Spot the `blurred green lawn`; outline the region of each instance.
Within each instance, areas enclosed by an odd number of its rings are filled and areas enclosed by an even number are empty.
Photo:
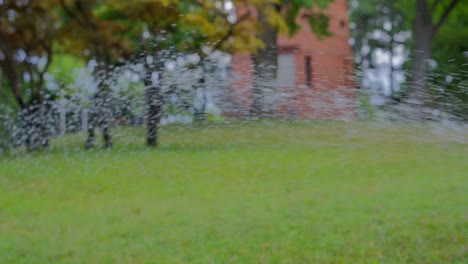
[[[82,149],[84,134],[66,136],[52,141],[54,148],[44,153],[14,153],[0,158],[0,263],[468,263],[468,149],[466,133],[448,130],[444,132],[435,128],[404,125],[378,126],[360,123],[321,122],[313,123],[263,122],[258,123],[211,125],[201,127],[179,126],[164,127],[161,134],[161,148],[152,150],[144,147],[144,130],[140,128],[122,128],[115,130],[115,149],[86,151]]]

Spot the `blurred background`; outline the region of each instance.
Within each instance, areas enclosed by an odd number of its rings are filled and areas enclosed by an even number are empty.
[[[112,146],[111,128],[119,125],[146,126],[147,145],[156,146],[159,126],[171,123],[194,123],[221,122],[232,119],[252,119],[267,118],[301,120],[324,120],[414,122],[432,122],[444,125],[458,125],[466,123],[468,116],[468,2],[459,0],[349,0],[296,0],[258,1],[163,0],[119,1],[107,0],[0,0],[0,151],[25,145],[28,150],[47,148],[51,137],[81,131],[87,131],[86,147],[93,148],[96,128],[102,128],[106,147]]]

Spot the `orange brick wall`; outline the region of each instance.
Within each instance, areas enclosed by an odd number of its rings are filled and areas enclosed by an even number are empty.
[[[225,113],[232,116],[243,116],[248,114],[249,108],[251,104],[252,98],[252,94],[254,74],[254,70],[252,58],[250,54],[236,54],[232,57],[231,68],[231,84],[230,95],[232,102],[235,106],[236,112]]]
[[[301,30],[291,38],[281,35],[278,39],[278,47],[279,53],[293,53],[295,60],[295,87],[281,91],[289,93],[285,100],[277,102],[277,115],[282,116],[293,116],[303,119],[339,119],[350,120],[356,118],[355,90],[353,77],[354,73],[351,47],[348,43],[349,35],[348,17],[346,0],[335,0],[325,12],[329,19],[329,30],[334,35],[320,40],[312,33],[307,22],[307,14],[311,14],[311,10],[302,10],[296,21],[301,25]],[[236,114],[243,115],[247,111],[251,103],[253,80],[253,68],[251,56],[244,54],[237,54],[233,56],[231,72],[231,99],[238,105],[241,112]],[[306,56],[310,56],[312,63],[312,84],[310,88],[306,84]]]

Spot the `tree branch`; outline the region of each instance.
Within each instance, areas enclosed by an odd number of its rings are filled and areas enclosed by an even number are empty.
[[[236,26],[245,20],[250,16],[250,11],[249,11],[238,19],[233,25],[232,23],[228,31],[225,36],[223,36],[220,40],[216,42],[214,46],[212,47],[213,51],[217,50],[221,47],[224,42],[228,40],[230,36],[232,36],[233,33]]]
[[[84,23],[81,21],[80,20],[79,16],[73,12],[67,4],[66,4],[65,0],[60,0],[61,5],[67,15],[71,18],[76,20],[80,26],[85,27]]]
[[[444,25],[448,18],[451,13],[456,6],[460,1],[458,0],[452,0],[448,7],[447,6],[439,20],[435,25],[433,28],[433,34],[437,33],[443,24]]]
[[[4,63],[5,61],[4,67],[7,74],[7,77],[16,100],[21,109],[23,109],[26,107],[26,103],[24,99],[20,90],[20,81],[14,65],[13,60],[10,56],[10,54],[5,54],[5,56]]]
[[[193,0],[192,2],[202,8],[206,8],[205,3],[203,0]],[[219,15],[224,15],[226,14],[223,10],[216,8],[212,9],[209,10],[216,12],[215,13]]]
[[[431,13],[435,11],[435,10],[442,1],[443,0],[435,0],[431,7],[430,6],[429,12]]]
[[[43,40],[40,41],[41,45],[42,46],[46,53],[47,62],[43,69],[40,71],[38,71],[39,76],[38,85],[38,100],[41,105],[44,101],[45,96],[44,85],[44,76],[47,72],[52,62],[53,55],[51,45]]]

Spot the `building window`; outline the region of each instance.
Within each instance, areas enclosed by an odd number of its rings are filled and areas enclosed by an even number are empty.
[[[311,58],[310,56],[306,56],[305,61],[306,80],[306,84],[308,87],[312,87],[312,65]]]
[[[283,88],[294,88],[295,84],[295,59],[294,54],[290,53],[285,53],[287,54],[279,54],[278,58],[277,79],[278,85]]]
[[[344,20],[340,20],[340,26],[343,30],[345,28],[346,24]]]

